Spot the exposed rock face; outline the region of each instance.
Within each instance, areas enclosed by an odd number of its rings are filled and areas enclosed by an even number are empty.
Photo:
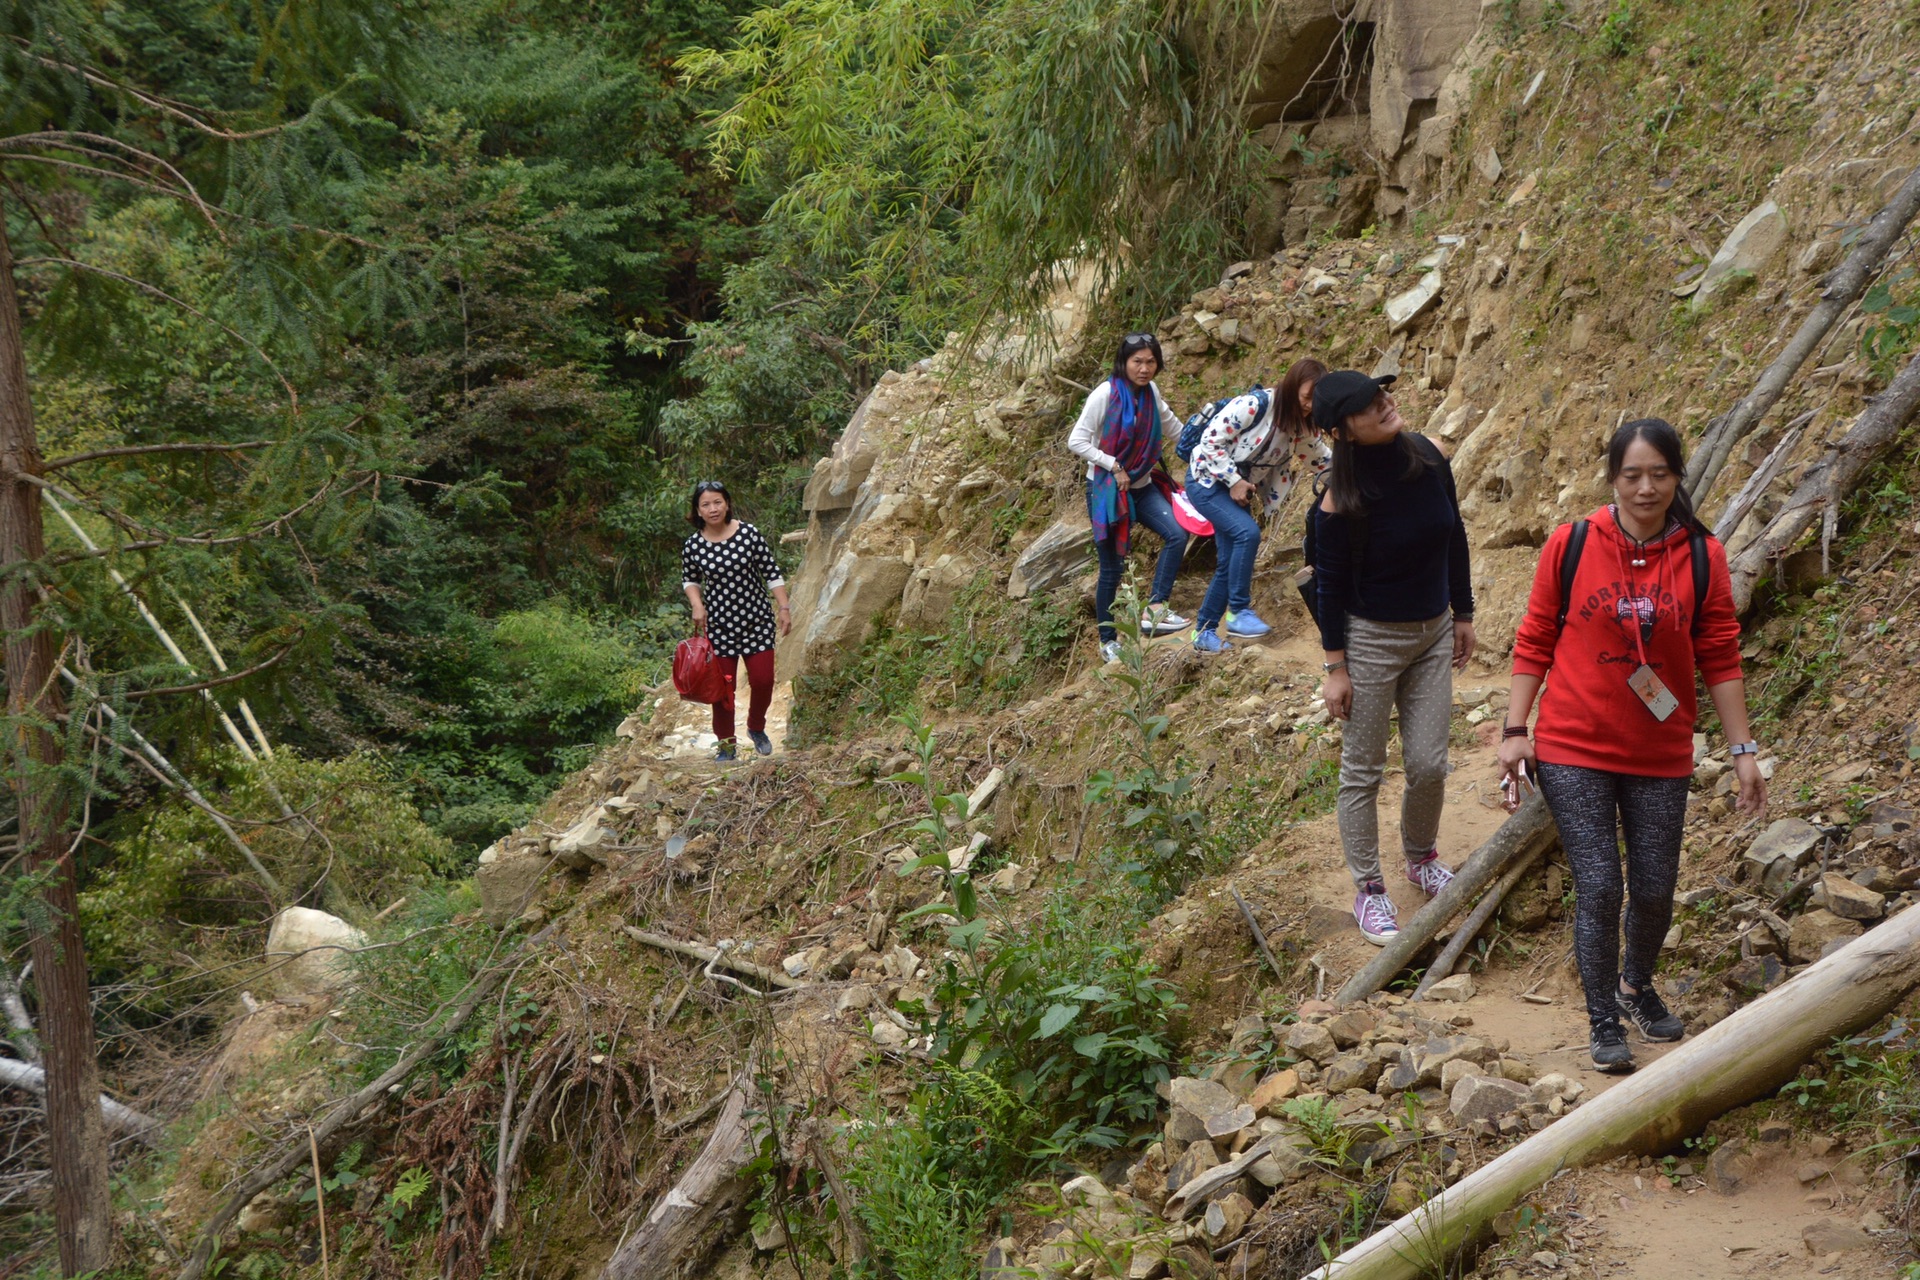
[[[1091,526],[1083,512],[1060,520],[1043,532],[1018,558],[1010,576],[1008,594],[1016,599],[1041,594],[1092,569],[1094,541]]]
[[[340,989],[351,975],[344,954],[367,945],[366,936],[345,921],[326,912],[300,907],[287,907],[275,917],[266,946],[267,957],[291,957],[274,975],[282,992],[309,994]]]

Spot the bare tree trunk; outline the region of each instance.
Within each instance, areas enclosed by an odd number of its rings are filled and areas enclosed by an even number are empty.
[[[10,246],[0,200],[0,631],[4,636],[8,729],[4,758],[16,801],[20,845],[30,873],[41,879],[46,917],[30,939],[41,1006],[49,1148],[59,1252],[64,1273],[76,1275],[102,1269],[108,1261],[111,1223],[107,1156],[84,950],[79,927],[74,857],[62,837],[66,810],[52,771],[61,763],[61,747],[47,728],[62,708],[55,674],[59,655],[55,637],[36,617],[35,577],[45,552],[39,491],[21,478],[41,474]]]
[[[1918,167],[1884,208],[1867,225],[1851,253],[1829,277],[1821,299],[1784,350],[1762,374],[1752,391],[1724,416],[1710,424],[1696,452],[1689,491],[1698,509],[1730,456],[1735,444],[1753,431],[1784,392],[1798,369],[1813,353],[1842,314],[1862,296],[1874,274],[1907,224],[1920,212],[1920,171]]]
[[[1823,552],[1836,530],[1839,509],[1872,465],[1890,449],[1920,406],[1920,355],[1915,355],[1882,393],[1874,397],[1842,438],[1803,472],[1790,499],[1751,542],[1729,552],[1729,567],[1736,610],[1743,613],[1751,604],[1752,592],[1773,558],[1790,550],[1819,517],[1823,526]]]

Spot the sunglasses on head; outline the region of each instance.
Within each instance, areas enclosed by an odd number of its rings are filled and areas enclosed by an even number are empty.
[[[1145,332],[1127,334],[1122,340],[1124,345],[1143,345],[1153,343],[1156,339],[1154,334]]]

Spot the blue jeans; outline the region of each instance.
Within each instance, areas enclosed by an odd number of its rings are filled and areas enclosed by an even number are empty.
[[[1170,501],[1156,486],[1131,491],[1135,531],[1142,525],[1158,534],[1164,542],[1156,564],[1149,603],[1162,603],[1169,600],[1189,536],[1175,518]],[[1113,640],[1117,634],[1111,623],[1111,607],[1124,572],[1125,560],[1115,549],[1114,540],[1110,537],[1096,542],[1099,566],[1096,600],[1096,617],[1102,642]]]
[[[1203,630],[1217,625],[1226,612],[1246,610],[1251,606],[1251,580],[1261,535],[1258,521],[1231,498],[1229,488],[1222,484],[1204,485],[1196,483],[1187,489],[1187,496],[1198,512],[1213,524],[1215,530],[1217,567],[1197,616],[1197,628]]]

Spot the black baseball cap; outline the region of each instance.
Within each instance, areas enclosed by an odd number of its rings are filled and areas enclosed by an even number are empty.
[[[1390,374],[1374,378],[1353,370],[1340,370],[1323,375],[1313,383],[1312,414],[1315,425],[1325,432],[1343,426],[1347,417],[1365,411],[1396,379],[1396,375]]]

